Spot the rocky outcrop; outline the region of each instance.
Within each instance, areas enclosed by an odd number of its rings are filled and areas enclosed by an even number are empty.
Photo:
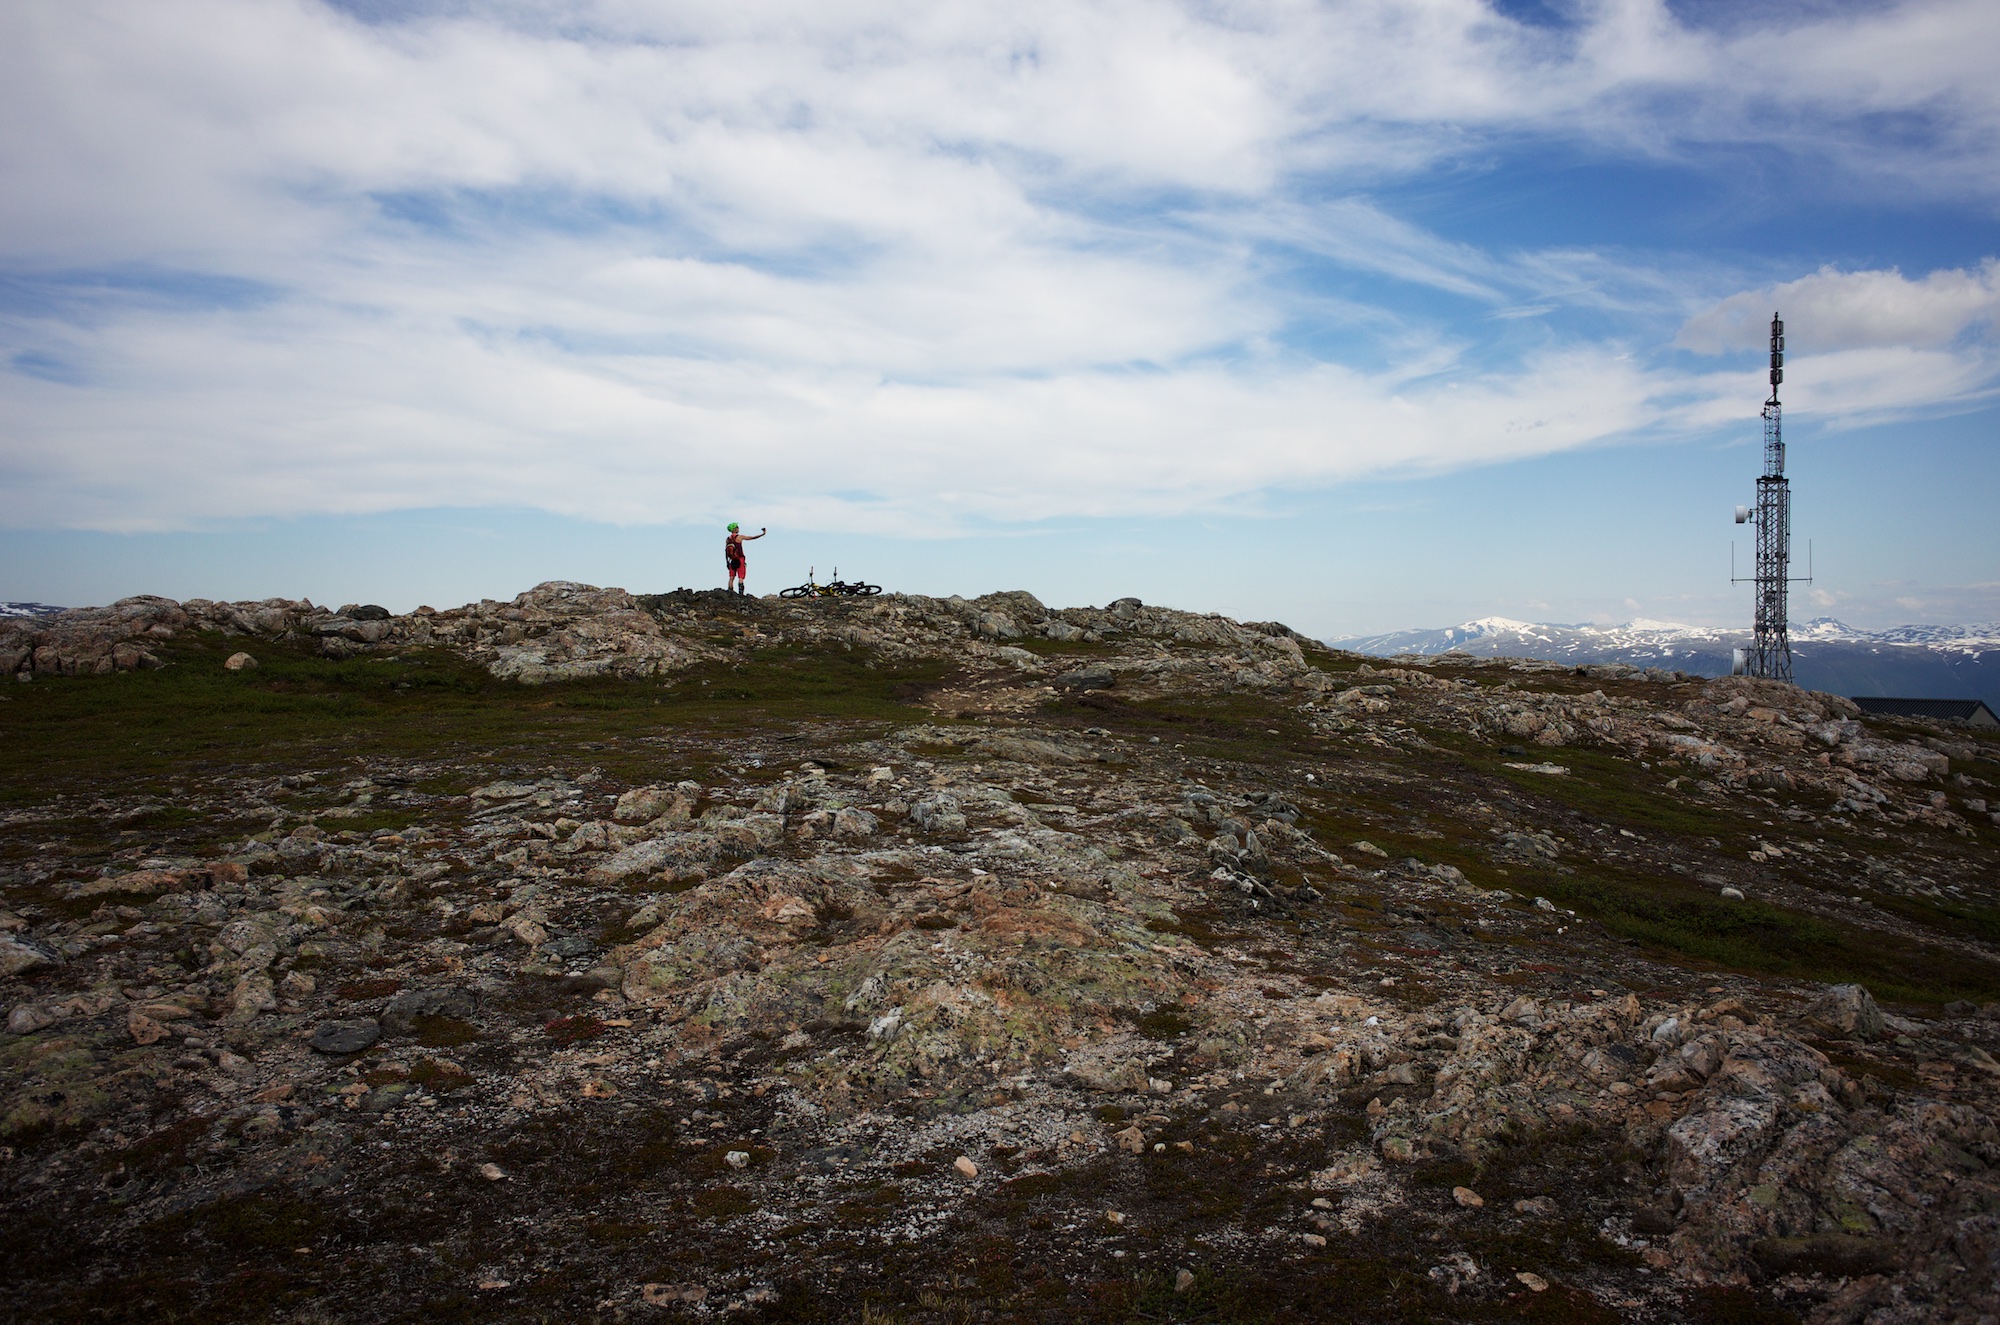
[[[55,1207],[105,1247],[150,1246],[197,1210],[276,1211],[286,1256],[374,1286],[357,1319],[406,1313],[413,1281],[436,1301],[533,1276],[565,1312],[639,1313],[711,1302],[699,1285],[625,1282],[642,1254],[700,1267],[799,1264],[797,1276],[707,1267],[724,1306],[816,1276],[830,1286],[895,1254],[903,1265],[1049,1263],[1077,1283],[1178,1283],[1211,1257],[1320,1294],[1391,1282],[1405,1316],[1552,1310],[1680,1320],[1717,1303],[1829,1321],[1975,1320],[1999,1310],[2000,1014],[1890,1001],[1883,986],[1727,969],[1664,941],[1677,906],[1726,934],[1837,923],[1970,971],[1993,955],[1979,922],[1993,899],[1982,740],[1929,744],[1789,686],[1499,662],[1382,666],[1323,650],[1286,629],[1143,605],[1053,610],[1027,594],[798,603],[553,585],[446,612],[146,599],[5,626],[18,670],[62,686],[148,653],[175,678],[205,667],[231,687],[277,685],[302,652],[331,659],[450,650],[509,681],[632,678],[651,697],[801,660],[918,679],[864,719],[646,706],[581,738],[561,723],[497,749],[345,741],[284,767],[179,766],[159,786],[25,794],[0,815],[18,848],[0,862],[0,1185],[14,1214]],[[539,1244],[499,1252],[487,1210],[532,1209]],[[1615,933],[1591,901],[1632,895],[1659,905]],[[519,714],[564,697],[482,684]],[[996,1288],[990,1315],[1028,1314],[1028,1288]],[[220,1214],[181,1256],[243,1235]],[[593,1267],[587,1290],[552,1287],[557,1265]],[[361,1211],[322,1236],[301,1211]],[[59,1279],[28,1266],[41,1305]]]

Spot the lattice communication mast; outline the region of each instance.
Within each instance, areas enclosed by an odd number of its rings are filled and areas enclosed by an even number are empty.
[[[1789,488],[1785,475],[1779,387],[1783,380],[1784,324],[1775,312],[1770,326],[1770,395],[1762,410],[1764,433],[1764,472],[1757,482],[1755,508],[1737,507],[1737,523],[1754,522],[1756,530],[1755,601],[1753,644],[1742,654],[1740,671],[1754,676],[1790,681],[1794,672],[1788,634],[1788,597],[1790,553]]]

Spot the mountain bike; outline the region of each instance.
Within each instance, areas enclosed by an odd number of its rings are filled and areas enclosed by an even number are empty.
[[[808,580],[805,584],[781,590],[779,596],[786,599],[853,596],[858,597],[871,597],[882,593],[881,586],[858,582],[846,582],[839,579],[837,566],[834,571],[835,578],[827,584],[819,584],[813,579],[814,569],[810,567]]]

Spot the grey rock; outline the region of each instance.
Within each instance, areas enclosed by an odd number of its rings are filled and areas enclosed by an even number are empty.
[[[54,963],[54,954],[37,941],[18,935],[0,935],[0,978],[12,977]]]
[[[1830,986],[1807,1010],[1805,1016],[1808,1021],[1848,1038],[1869,1039],[1879,1036],[1886,1027],[1884,1015],[1866,988],[1858,984]]]
[[[47,1007],[26,1003],[15,1006],[10,1012],[5,1026],[9,1034],[23,1035],[33,1033],[55,1023],[60,1017],[56,1011]]]
[[[845,807],[835,813],[833,825],[835,836],[855,838],[864,838],[872,835],[878,831],[879,821],[875,815],[865,810],[853,807]]]
[[[949,793],[939,793],[919,801],[912,807],[911,816],[922,828],[941,832],[964,831],[968,822],[958,799]]]
[[[1718,1181],[1735,1165],[1763,1154],[1779,1130],[1780,1106],[1770,1099],[1732,1096],[1717,1100],[1699,1112],[1686,1115],[1668,1129],[1666,1154],[1669,1176],[1684,1188],[1706,1187]]]
[[[670,865],[680,866],[713,863],[721,855],[721,844],[713,834],[694,832],[673,832],[619,851],[590,873],[593,881],[616,882],[633,876],[655,873]]]
[[[1042,661],[1034,654],[1028,650],[1012,646],[1007,646],[995,650],[995,657],[1020,670],[1031,672],[1041,670]]]
[[[985,757],[1034,764],[1075,765],[1082,762],[1078,756],[1050,742],[1026,738],[1000,736],[981,739],[973,748],[974,752]]]
[[[1115,676],[1108,668],[1100,666],[1089,666],[1058,675],[1052,680],[1055,686],[1062,689],[1087,690],[1112,688],[1115,683]]]
[[[1637,1055],[1629,1048],[1621,1044],[1613,1043],[1592,1048],[1583,1057],[1581,1064],[1590,1075],[1601,1080],[1625,1079],[1629,1075],[1636,1064]]]
[[[246,973],[237,983],[228,1000],[229,1011],[233,1017],[248,1018],[276,1009],[278,1002],[274,984],[269,975],[260,969]]]
[[[476,1011],[476,1001],[470,990],[454,987],[429,989],[403,991],[392,997],[384,1008],[380,1018],[381,1027],[392,1033],[402,1035],[411,1033],[415,1028],[415,1019],[421,1016],[440,1016],[469,1021]]]
[[[329,1054],[346,1054],[359,1052],[373,1045],[380,1038],[381,1028],[377,1021],[371,1018],[323,1022],[314,1030],[308,1045],[316,1051]]]
[[[684,794],[674,787],[652,785],[631,789],[619,797],[614,808],[613,817],[620,823],[645,823],[678,810],[678,817],[686,818],[694,807]]]

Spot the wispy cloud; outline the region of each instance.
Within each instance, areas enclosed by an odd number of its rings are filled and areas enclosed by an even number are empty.
[[[1029,5],[498,3],[376,8],[295,0],[24,0],[0,19],[0,410],[0,520],[116,528],[171,527],[232,516],[516,503],[621,521],[700,516],[751,495],[798,522],[913,526],[1226,507],[1279,487],[1503,461],[1644,433],[1696,430],[1742,409],[1748,375],[1678,369],[1663,341],[1686,312],[1685,259],[1610,246],[1484,247],[1432,233],[1381,202],[1385,186],[1528,138],[1651,160],[1748,140],[1825,161],[1851,187],[1945,163],[1956,192],[1999,193],[2000,95],[1971,49],[1996,30],[1990,4],[1922,3],[1781,24],[1794,58],[1770,68],[1771,27],[1693,28],[1652,0],[1603,0],[1556,29],[1519,25],[1474,0],[1184,5],[1144,0]],[[1992,265],[1960,274],[1828,273],[1726,299],[1684,324],[1682,344],[1707,352],[1741,347],[1740,320],[1774,294],[1815,309],[1842,377],[1800,407],[1858,419],[1991,390],[1990,362],[1955,338],[1993,312]],[[1459,311],[1390,297],[1371,281],[1459,303]],[[1568,313],[1624,320],[1615,336],[1565,322]]]

